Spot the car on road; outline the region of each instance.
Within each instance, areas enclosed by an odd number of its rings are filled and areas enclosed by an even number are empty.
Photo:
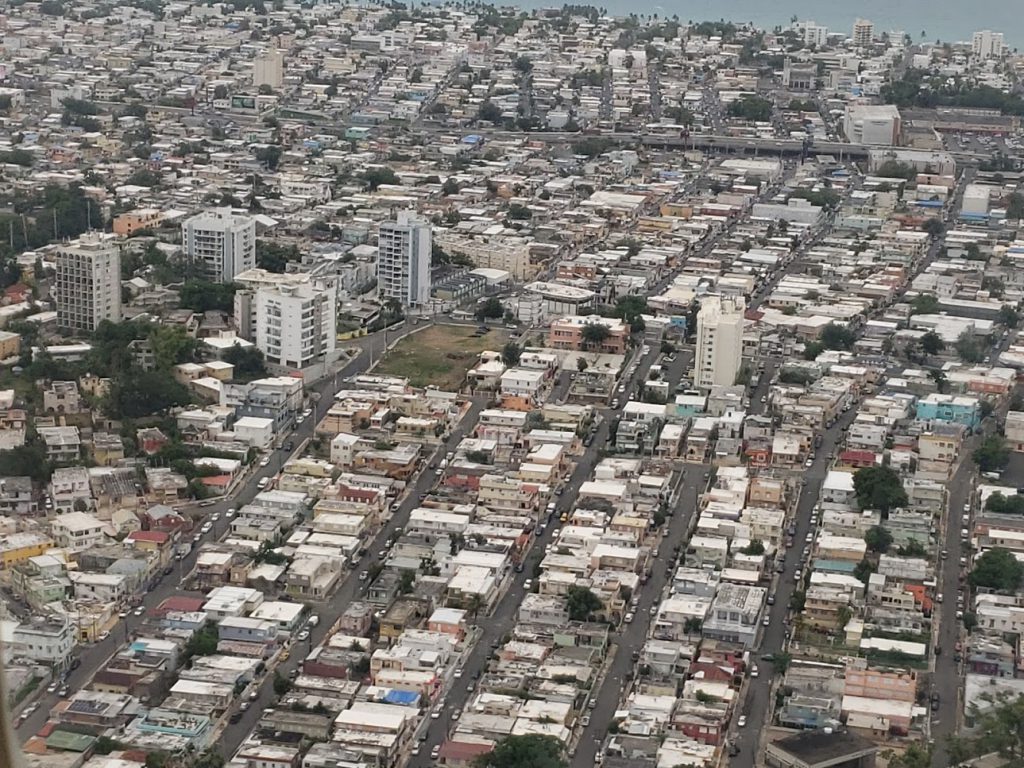
[[[464,672],[463,668],[459,667],[457,668],[456,668],[453,675],[455,679],[459,679],[463,676]]]
[[[269,466],[270,462],[270,457],[265,457],[261,459],[259,463],[259,467],[265,467]]]
[[[433,760],[437,760],[439,756],[440,752],[440,745],[436,745],[431,749],[430,758]]]
[[[369,574],[367,570],[364,570],[360,572],[359,577],[359,581],[362,582],[366,581],[369,577]]]
[[[936,602],[941,603],[943,602],[944,596],[942,592],[936,594]]]
[[[134,610],[133,614],[138,617],[143,615],[146,611],[146,606],[139,606]]]
[[[767,615],[763,618],[762,622],[763,626],[767,627],[770,626],[770,616]]]
[[[58,694],[61,698],[66,698],[69,694],[70,691],[69,686],[65,685],[59,689]]]
[[[634,619],[634,614],[631,612],[627,612],[624,617],[624,622],[628,624],[631,623]]]
[[[131,614],[128,610],[124,610],[119,612],[119,618],[124,619],[129,618],[127,617]]]
[[[590,724],[590,716],[589,714],[585,714],[581,719],[581,724],[584,728]]]
[[[737,722],[737,726],[742,728],[746,725],[747,719],[745,715],[740,715]]]
[[[440,718],[441,714],[440,710],[436,709],[430,712],[430,718],[435,720]]]
[[[240,722],[244,714],[240,711],[234,711],[230,716],[228,721],[232,724],[236,724]]]
[[[532,579],[525,579],[523,586],[524,591],[529,592],[532,590],[533,584]]]
[[[658,613],[658,607],[657,605],[653,605],[650,609],[650,615],[655,617]]]
[[[209,522],[202,524],[200,531],[203,534],[209,533],[212,529],[212,524]]]
[[[759,671],[758,667],[755,663],[751,668],[750,676],[753,678],[757,678],[759,675]]]
[[[457,721],[461,716],[461,711],[460,709],[456,709],[452,712],[451,717],[451,719]]]
[[[49,685],[46,690],[48,694],[53,694],[57,692],[59,685],[57,682],[54,682]]]
[[[258,490],[262,491],[266,488],[270,481],[270,478],[264,477],[258,481],[257,486]]]
[[[297,635],[297,640],[301,641],[305,641],[309,639],[310,635],[309,630],[301,630]]]

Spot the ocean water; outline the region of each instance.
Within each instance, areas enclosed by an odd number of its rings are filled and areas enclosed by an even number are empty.
[[[648,0],[643,4],[622,0],[589,0],[590,4],[607,9],[610,14],[621,16],[636,13],[645,15],[657,13],[660,17],[677,15],[681,21],[728,20],[736,22],[752,22],[763,29],[788,24],[794,15],[803,20],[813,20],[833,31],[850,34],[854,20],[859,17],[874,22],[876,33],[899,30],[911,35],[916,42],[925,34],[925,40],[969,41],[974,31],[985,29],[1002,32],[1009,47],[1024,50],[1024,0],[855,0],[709,0]],[[512,0],[509,4],[526,8],[559,7],[563,0]],[[582,4],[588,0],[573,0]]]

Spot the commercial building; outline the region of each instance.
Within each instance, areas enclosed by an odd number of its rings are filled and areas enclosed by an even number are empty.
[[[239,273],[255,267],[256,223],[253,217],[236,212],[229,208],[220,208],[194,215],[182,224],[182,242],[187,261],[201,265],[211,280],[222,283],[232,282]]]
[[[422,307],[430,301],[430,276],[432,241],[431,236],[431,224],[408,211],[401,211],[395,222],[385,222],[380,225],[378,237],[378,256],[377,265],[378,295],[382,300],[396,299],[404,306]]]
[[[901,118],[899,110],[893,105],[861,105],[848,105],[844,117],[844,134],[850,143],[883,146],[894,146],[898,144],[901,132]]]
[[[56,256],[56,275],[55,286],[58,327],[91,332],[104,320],[119,322],[121,318],[121,273],[120,249],[115,241],[99,233],[88,233],[77,240],[59,247]]]
[[[745,301],[742,297],[730,297],[711,295],[702,300],[697,322],[695,376],[695,385],[706,390],[716,385],[732,386],[741,367],[742,355]]]
[[[977,57],[985,59],[994,58],[1000,58],[1005,50],[1003,33],[989,30],[981,30],[973,33],[972,38],[972,53]]]

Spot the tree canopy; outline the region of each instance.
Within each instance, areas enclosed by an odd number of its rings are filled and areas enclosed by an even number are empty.
[[[551,735],[532,735],[511,736],[500,741],[491,752],[479,756],[474,762],[474,768],[569,768],[563,756],[562,743]]]
[[[597,322],[593,322],[584,324],[581,332],[581,336],[584,343],[588,348],[598,347],[610,337],[611,333],[609,329],[605,324]]]
[[[1002,591],[1015,591],[1019,587],[1024,576],[1024,568],[1011,551],[1003,548],[993,548],[985,552],[974,560],[973,568],[969,577],[970,584],[975,587],[982,587]]]
[[[566,603],[570,619],[577,621],[584,621],[593,613],[601,608],[602,604],[599,598],[587,588],[573,585],[569,587],[566,596]]]
[[[233,312],[234,295],[238,288],[236,283],[217,283],[204,280],[193,280],[185,282],[180,291],[180,303],[182,307],[192,309],[198,312],[205,312],[211,310],[218,310],[226,312]]]
[[[990,435],[984,439],[977,449],[973,452],[972,457],[982,472],[988,472],[1001,470],[1007,466],[1010,456],[1010,452],[1003,438],[997,435]]]
[[[834,323],[830,323],[823,328],[819,339],[826,349],[835,350],[848,350],[852,348],[856,340],[856,336],[852,330],[846,326]]]
[[[876,525],[868,529],[865,534],[864,539],[870,551],[880,554],[887,552],[893,541],[893,536],[885,527]]]
[[[904,506],[908,503],[908,498],[899,475],[892,468],[885,466],[872,466],[859,469],[854,475],[854,488],[857,498],[858,504],[861,509],[876,509],[886,513],[892,509]]]

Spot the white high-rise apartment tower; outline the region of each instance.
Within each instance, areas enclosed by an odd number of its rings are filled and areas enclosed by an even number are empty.
[[[428,304],[430,295],[431,273],[432,226],[429,222],[408,211],[403,211],[398,214],[396,222],[383,222],[379,227],[377,266],[378,296],[383,300],[396,299],[404,306],[421,307]]]
[[[696,340],[695,385],[699,388],[708,389],[715,385],[733,385],[741,367],[744,324],[745,300],[741,297],[710,295],[702,299],[697,321]]]
[[[864,48],[872,45],[874,37],[874,25],[870,20],[858,19],[854,22],[851,41],[854,47],[859,48]]]
[[[289,284],[272,287],[261,287],[255,292],[256,345],[264,354],[269,362],[292,368],[302,368],[316,361],[334,350],[336,345],[336,290],[318,287],[309,282]]]
[[[255,267],[256,225],[254,218],[242,213],[237,213],[229,208],[219,208],[192,216],[182,224],[182,234],[183,248],[188,261],[202,266],[210,280],[221,283],[229,283],[241,272]]]
[[[93,332],[103,319],[118,323],[121,319],[121,263],[119,246],[111,237],[96,233],[86,233],[77,240],[60,246],[56,254],[56,267],[55,290],[58,327]]]
[[[972,38],[972,51],[975,56],[983,59],[996,58],[1001,58],[1004,51],[1004,38],[1003,33],[986,30],[974,32]]]

